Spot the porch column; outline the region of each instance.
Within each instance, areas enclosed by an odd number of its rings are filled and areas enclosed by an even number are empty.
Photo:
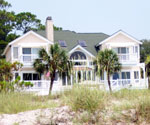
[[[141,84],[141,66],[139,69],[139,81]]]
[[[66,86],[68,86],[68,82],[67,75],[65,76],[66,82]]]
[[[79,71],[76,71],[75,75],[76,73],[76,84],[77,82],[77,72]]]
[[[81,71],[81,83],[83,80],[83,71],[81,69],[80,73]]]

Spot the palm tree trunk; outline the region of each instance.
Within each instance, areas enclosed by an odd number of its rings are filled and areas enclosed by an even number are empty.
[[[50,83],[49,91],[49,95],[51,95],[51,91],[52,91],[53,84],[55,77],[55,71],[52,75]]]
[[[110,92],[112,92],[110,80],[110,76],[108,71],[107,73],[107,76],[108,84]]]
[[[49,93],[50,96],[51,94],[51,93],[53,85],[54,79],[52,78],[50,82]]]

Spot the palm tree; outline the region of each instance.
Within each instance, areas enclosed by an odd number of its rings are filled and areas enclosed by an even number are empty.
[[[39,52],[39,59],[37,59],[35,60],[33,65],[36,71],[40,73],[41,74],[45,73],[46,72],[50,73],[50,84],[49,93],[50,95],[52,90],[53,84],[55,77],[56,72],[58,72],[60,77],[61,75],[62,77],[62,73],[64,73],[68,76],[70,76],[72,69],[73,66],[71,61],[69,61],[69,59],[67,55],[65,50],[61,49],[61,47],[57,44],[53,44],[55,45],[51,45],[49,50],[47,53],[46,49],[42,48]]]
[[[145,62],[146,66],[146,72],[148,79],[148,87],[150,90],[150,55],[147,55]]]
[[[120,70],[121,70],[121,63],[120,65],[119,60],[117,56],[117,54],[112,50],[106,49],[102,51],[99,51],[95,61],[96,65],[96,67],[97,71],[100,76],[106,71],[107,77],[109,88],[110,91],[112,91],[110,80],[110,75],[111,75],[116,72]]]

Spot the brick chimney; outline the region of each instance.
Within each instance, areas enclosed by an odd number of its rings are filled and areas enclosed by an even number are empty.
[[[46,18],[46,35],[47,39],[51,41],[52,42],[54,42],[54,32],[53,25],[52,16],[51,18],[50,16]]]

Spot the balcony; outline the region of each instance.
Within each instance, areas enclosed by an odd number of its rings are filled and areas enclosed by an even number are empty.
[[[119,59],[120,63],[137,63],[139,60],[138,54],[117,54]]]
[[[38,54],[24,54],[20,56],[21,58],[20,59],[21,63],[25,66],[32,66],[33,63],[35,59],[39,58]]]

